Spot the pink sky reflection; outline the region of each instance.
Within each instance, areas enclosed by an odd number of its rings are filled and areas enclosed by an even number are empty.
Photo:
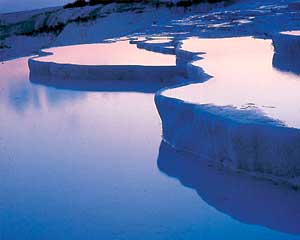
[[[71,46],[61,47],[47,49],[44,51],[53,53],[53,55],[48,56],[39,58],[40,61],[62,63],[86,65],[130,65],[153,66],[176,66],[176,59],[174,55],[161,54],[140,49],[137,48],[136,45],[131,44],[127,41],[120,41],[118,42],[109,43],[91,44],[75,45]]]

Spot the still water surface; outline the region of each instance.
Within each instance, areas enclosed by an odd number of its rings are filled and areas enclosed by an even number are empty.
[[[296,191],[284,189],[272,184],[238,176],[228,176],[224,173],[205,168],[201,170],[194,159],[181,153],[176,152],[161,143],[161,123],[154,104],[153,94],[145,94],[137,88],[130,92],[119,91],[98,92],[79,90],[57,89],[31,83],[29,77],[27,58],[23,58],[6,62],[0,65],[0,196],[0,236],[1,240],[22,239],[178,239],[245,239],[284,240],[299,239],[299,213],[294,211],[299,202],[299,195]]]

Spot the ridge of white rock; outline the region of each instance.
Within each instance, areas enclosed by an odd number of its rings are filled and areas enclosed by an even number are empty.
[[[273,34],[272,39],[272,41],[274,48],[275,53],[273,59],[273,66],[282,71],[289,72],[297,74],[300,74],[300,66],[299,62],[300,50],[300,31],[284,31],[286,32],[281,32],[277,34]]]
[[[32,78],[46,77],[47,78],[71,79],[102,80],[118,80],[137,81],[141,80],[154,81],[163,81],[166,79],[172,79],[178,75],[176,64],[176,60],[174,55],[160,54],[142,49],[138,49],[135,45],[131,44],[127,41],[122,41],[106,43],[78,45],[72,46],[52,48],[43,51],[42,56],[31,58],[29,61],[30,74]]]

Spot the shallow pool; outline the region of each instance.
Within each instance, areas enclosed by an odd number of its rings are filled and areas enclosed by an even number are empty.
[[[176,66],[176,59],[174,55],[162,54],[152,52],[142,49],[137,48],[135,44],[130,44],[129,41],[116,41],[118,42],[106,43],[88,44],[59,47],[50,48],[43,51],[48,53],[52,53],[52,55],[42,57],[38,58],[39,61],[48,62],[53,62],[63,64],[98,65],[123,65],[156,66]],[[154,41],[159,41],[157,40],[151,40]]]

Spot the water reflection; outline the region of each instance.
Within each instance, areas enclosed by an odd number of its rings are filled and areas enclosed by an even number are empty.
[[[71,100],[74,101],[84,98],[86,94],[82,92],[71,92],[57,91],[53,88],[48,88],[36,85],[36,86],[28,83],[29,75],[28,63],[28,58],[22,58],[14,60],[8,61],[0,65],[0,104],[3,104],[3,107],[7,105],[4,104],[7,103],[18,113],[23,113],[27,110],[31,108],[38,110],[39,109],[46,105],[54,107],[62,104]]]
[[[52,53],[54,54],[43,56],[38,58],[38,61],[47,62],[53,62],[63,64],[89,65],[108,65],[112,66],[119,65],[132,66],[136,65],[141,66],[176,66],[176,59],[174,55],[162,54],[157,53],[137,48],[135,44],[130,44],[128,40],[123,41],[112,42],[106,43],[88,44],[84,44],[60,47],[45,49],[45,53]]]
[[[160,146],[159,154],[157,162],[158,168],[167,175],[178,179],[184,186],[194,189],[200,197],[210,205],[238,220],[245,223],[261,225],[279,231],[294,234],[300,234],[300,208],[299,204],[300,198],[300,192],[280,186],[275,185],[270,182],[266,182],[238,174],[231,173],[229,174],[201,164],[201,159],[196,159],[186,153],[179,152],[170,147],[166,143],[162,142]]]
[[[27,108],[32,107],[37,108],[41,105],[40,101],[40,92],[36,89],[33,88],[23,80],[28,78],[29,73],[27,68],[25,67],[27,63],[28,58],[19,59],[5,62],[0,65],[0,86],[2,91],[0,93],[0,99],[2,103],[8,102],[9,105],[16,111],[20,113],[24,112]]]
[[[19,82],[9,82],[10,86],[8,88],[8,99],[11,105],[18,112],[22,112],[26,110],[30,105],[32,105],[36,108],[39,108],[40,104],[40,100],[37,91],[32,91],[32,89],[28,87],[28,85],[23,82],[17,83]]]
[[[138,81],[122,80],[106,80],[100,79],[102,80],[78,79],[71,79],[51,78],[47,78],[39,76],[34,76],[33,73],[30,77],[30,81],[33,83],[42,85],[52,87],[59,89],[64,89],[80,91],[89,91],[112,92],[131,92],[152,93],[152,94],[165,87],[170,87],[175,85],[177,81],[176,79],[166,79],[159,81],[155,79],[151,79]]]

